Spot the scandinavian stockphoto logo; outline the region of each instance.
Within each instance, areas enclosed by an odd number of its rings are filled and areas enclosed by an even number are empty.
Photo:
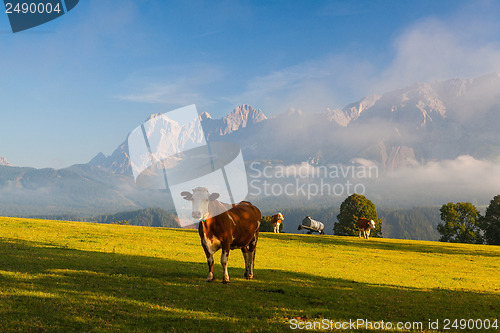
[[[9,0],[3,0],[13,33],[18,32],[32,28],[48,22],[61,16],[73,9],[78,4],[79,0]]]
[[[248,192],[247,177],[243,157],[239,146],[233,143],[225,142],[209,142],[205,136],[201,122],[201,118],[194,104],[185,107],[161,114],[154,115],[144,123],[133,130],[128,137],[128,144],[129,154],[134,180],[138,186],[151,189],[169,189],[178,215],[179,223],[182,227],[193,224],[191,203],[181,196],[181,192],[190,191],[198,187],[204,187],[211,193],[219,193],[221,202],[234,204],[245,199]]]

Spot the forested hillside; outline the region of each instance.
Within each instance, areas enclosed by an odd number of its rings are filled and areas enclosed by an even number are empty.
[[[384,237],[389,238],[424,240],[430,240],[437,241],[439,238],[439,234],[437,230],[437,224],[441,222],[439,208],[437,207],[416,207],[411,209],[389,210],[379,210],[379,216],[383,221],[384,225],[383,227]]]
[[[153,227],[164,227],[175,228],[179,226],[176,220],[176,215],[160,208],[148,208],[139,210],[121,212],[113,214],[107,214],[91,217],[82,217],[75,215],[68,214],[56,215],[48,215],[28,216],[31,218],[35,218],[55,220],[91,222],[111,224],[122,224]]]
[[[176,220],[176,215],[174,214],[159,208],[145,208],[147,209],[127,212],[121,212],[116,214],[102,215],[88,220],[92,222],[103,223],[115,223],[153,227],[165,227],[174,228],[179,226]]]

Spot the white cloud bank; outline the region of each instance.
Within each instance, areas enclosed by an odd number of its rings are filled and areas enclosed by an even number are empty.
[[[400,168],[367,185],[368,194],[374,197],[376,202],[383,205],[388,205],[397,201],[411,205],[443,204],[452,201],[465,201],[483,205],[488,203],[491,198],[500,193],[500,157],[492,160],[479,160],[467,155],[462,155],[453,160],[431,161],[421,166]]]
[[[252,186],[261,185],[263,181],[267,181],[267,186],[277,191],[278,195],[283,195],[278,189],[286,188],[290,194],[306,196],[308,200],[318,200],[322,202],[341,202],[356,189],[364,191],[358,193],[366,195],[370,199],[378,206],[394,208],[404,206],[412,207],[419,206],[438,206],[451,201],[455,202],[459,201],[470,202],[476,205],[487,205],[492,198],[500,193],[500,157],[493,160],[479,160],[468,155],[464,155],[452,160],[436,161],[430,161],[423,165],[408,167],[401,167],[390,172],[380,172],[373,162],[366,160],[357,160],[353,165],[342,165],[314,166],[306,162],[300,164],[267,166],[263,167],[255,161],[251,168],[250,178]],[[343,191],[333,194],[323,190],[339,186]],[[320,184],[316,187],[305,187],[299,191],[300,184]],[[316,189],[316,193],[308,193],[307,189]],[[347,179],[352,184],[348,188],[346,185]]]

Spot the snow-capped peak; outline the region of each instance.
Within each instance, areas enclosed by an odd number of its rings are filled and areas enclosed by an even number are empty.
[[[5,159],[4,157],[0,156],[0,166],[13,166],[10,162]]]

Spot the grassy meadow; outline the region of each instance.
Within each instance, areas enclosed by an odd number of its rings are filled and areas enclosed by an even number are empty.
[[[360,319],[389,322],[423,322],[425,332],[429,321],[440,321],[439,331],[443,331],[444,319],[499,319],[500,307],[500,247],[386,239],[361,239],[349,237],[261,233],[257,249],[254,280],[243,279],[244,263],[240,250],[232,251],[229,257],[230,284],[221,284],[220,251],[216,253],[215,281],[206,284],[207,264],[196,230],[170,229],[12,218],[0,218],[0,332],[22,331],[43,332],[104,332],[108,331],[181,332],[227,332],[289,331],[291,319],[301,322],[328,320],[339,322]]]

